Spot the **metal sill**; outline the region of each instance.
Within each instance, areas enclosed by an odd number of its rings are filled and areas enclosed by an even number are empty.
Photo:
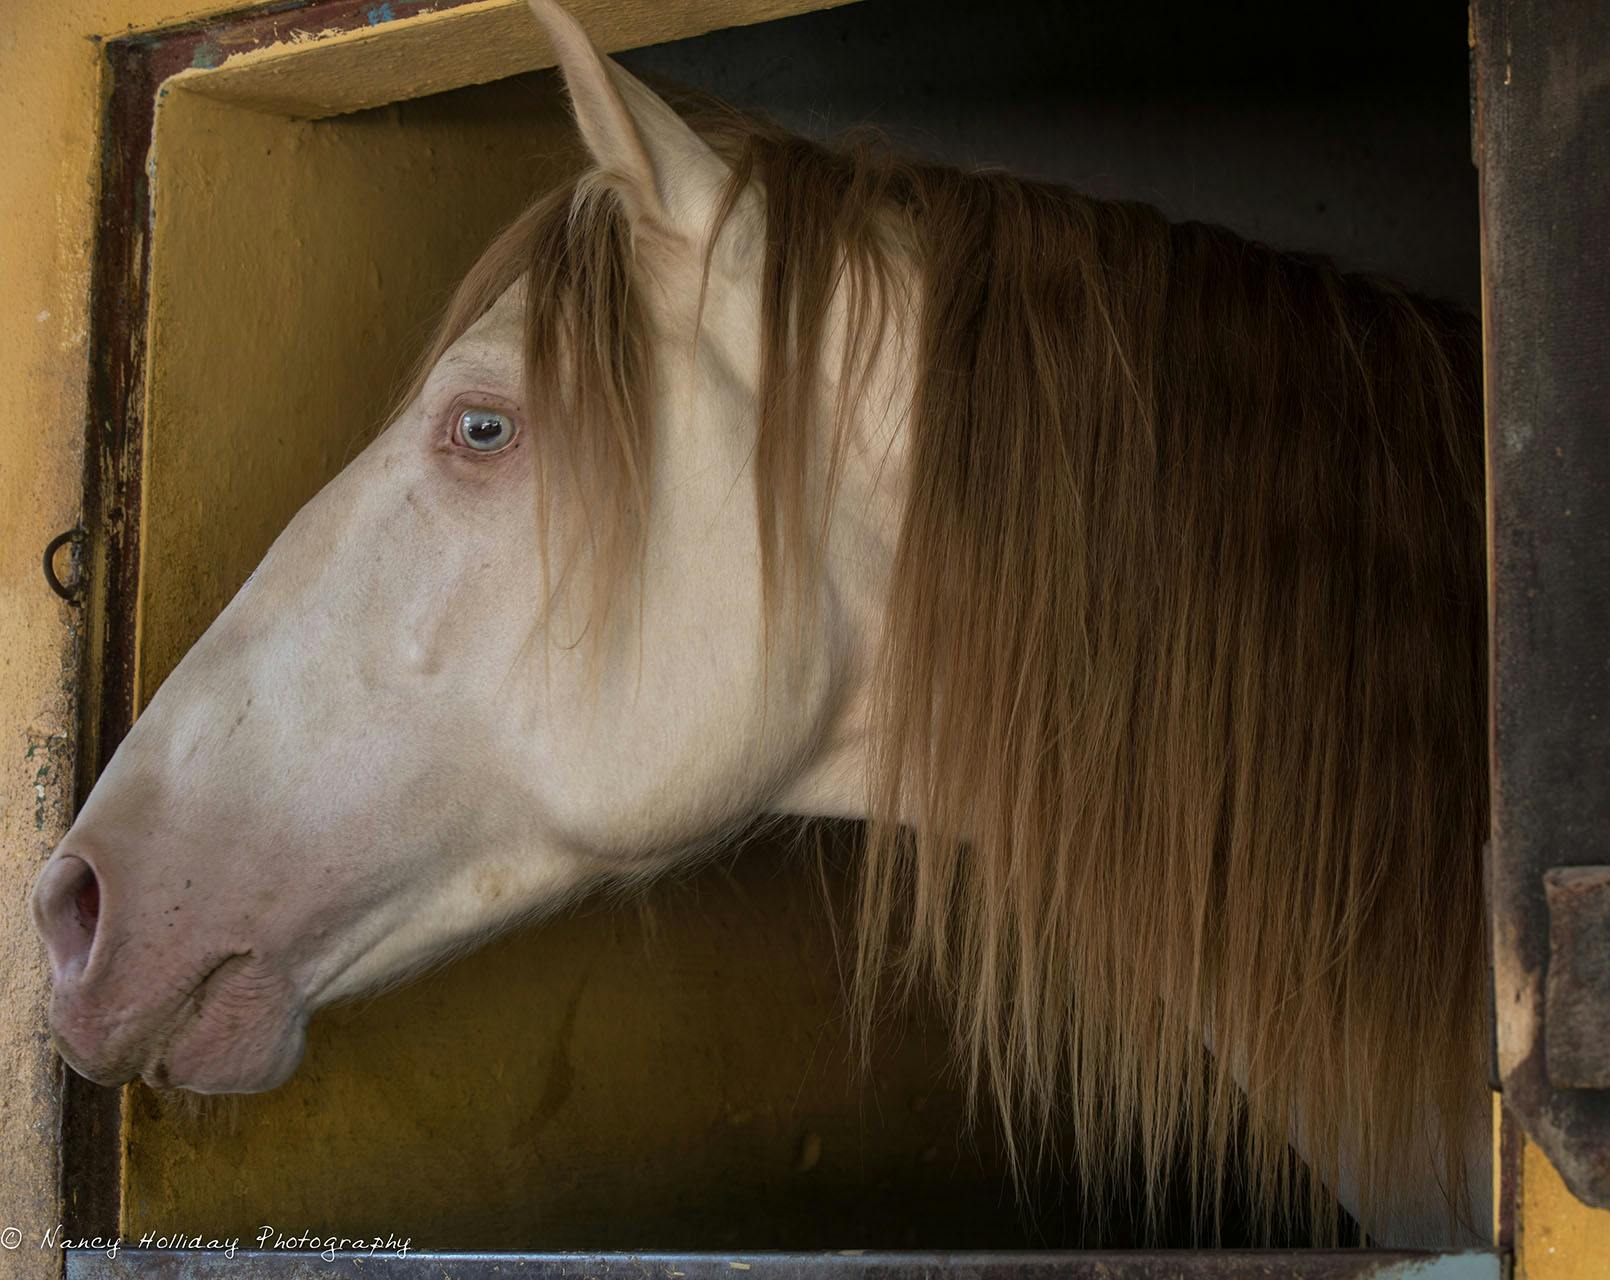
[[[1405,1280],[1504,1280],[1502,1257],[1494,1250],[1444,1253],[1365,1250],[951,1253],[879,1252],[718,1254],[714,1253],[441,1253],[377,1254],[238,1251],[232,1258],[221,1252],[128,1250],[116,1251],[66,1250],[66,1280],[426,1280],[697,1280],[989,1280]]]

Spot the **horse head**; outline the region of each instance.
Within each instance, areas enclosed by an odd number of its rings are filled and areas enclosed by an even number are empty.
[[[732,176],[727,165],[661,100],[599,54],[557,5],[535,6],[557,46],[596,172],[533,208],[477,267],[406,405],[365,451],[294,518],[242,589],[145,707],[35,886],[32,909],[54,968],[52,1022],[63,1056],[84,1075],[110,1084],[131,1078],[204,1092],[269,1089],[295,1069],[308,1016],[327,1002],[375,988],[605,879],[638,879],[768,808],[834,805],[810,778],[848,751],[857,587],[827,584],[791,625],[768,629],[749,469],[759,386],[759,240],[747,200],[728,212],[720,253],[710,253],[709,229]],[[838,533],[844,563],[866,560]]]

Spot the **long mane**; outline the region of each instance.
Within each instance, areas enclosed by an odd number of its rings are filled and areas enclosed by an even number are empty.
[[[887,605],[857,942],[860,1008],[918,978],[938,983],[975,1096],[992,1101],[1025,1164],[1057,1147],[1091,1187],[1121,1177],[1136,1150],[1154,1209],[1168,1172],[1186,1166],[1209,1231],[1227,1178],[1246,1184],[1269,1221],[1323,1203],[1303,1204],[1286,1145],[1295,1131],[1316,1174],[1333,1181],[1344,1164],[1368,1206],[1386,1200],[1400,1151],[1431,1138],[1455,1203],[1462,1202],[1468,1121],[1480,1097],[1483,950],[1479,858],[1486,832],[1483,482],[1478,328],[1461,310],[1206,226],[1016,178],[912,162],[862,142],[828,147],[729,116],[704,130],[733,167],[723,218],[747,190],[764,200],[763,374],[754,467],[767,591],[811,564],[813,495],[822,494],[821,417],[855,371],[822,368],[830,307],[845,307],[849,353],[880,349],[896,278],[914,280],[908,494]],[[607,183],[594,173],[546,196],[496,242],[460,288],[425,368],[510,284],[529,275],[528,374],[571,402],[567,457],[610,527],[596,545],[617,578],[642,538],[649,461],[648,354],[629,229]]]

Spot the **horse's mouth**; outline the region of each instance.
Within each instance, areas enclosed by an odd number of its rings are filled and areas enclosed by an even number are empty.
[[[278,1086],[294,1072],[305,1047],[305,1016],[289,982],[250,952],[228,956],[203,975],[183,1000],[169,1031],[141,1076],[153,1087],[207,1093],[259,1093]]]
[[[57,1032],[57,1050],[78,1073],[102,1085],[120,1085],[138,1076],[155,1089],[184,1089],[201,1093],[247,1093],[271,1090],[291,1075],[304,1052],[306,1016],[291,984],[250,952],[229,954],[207,968],[159,1023],[160,1031],[131,1037],[122,1045],[102,1043],[98,1052],[84,1053]]]
[[[229,966],[249,957],[250,952],[228,954],[205,970],[179,1001],[165,1031],[156,1042],[158,1047],[140,1073],[141,1078],[154,1089],[174,1088],[167,1062],[168,1049],[185,1033],[191,1023],[202,1015],[208,998],[210,984]]]

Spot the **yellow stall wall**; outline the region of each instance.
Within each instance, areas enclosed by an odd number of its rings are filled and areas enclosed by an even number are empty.
[[[1573,1196],[1540,1148],[1529,1141],[1523,1141],[1519,1173],[1519,1200],[1515,1231],[1515,1275],[1522,1280],[1603,1280],[1610,1275],[1610,1211],[1588,1208]]]

